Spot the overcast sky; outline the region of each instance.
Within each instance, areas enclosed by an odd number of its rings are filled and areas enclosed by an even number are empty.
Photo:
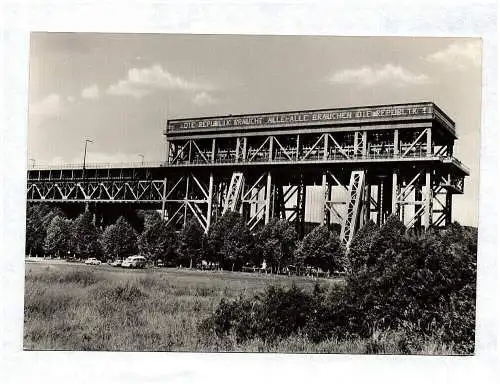
[[[481,103],[481,43],[479,39],[310,37],[113,34],[67,33],[33,33],[31,37],[29,101],[28,156],[38,164],[82,162],[84,138],[95,141],[88,147],[87,162],[105,162],[140,161],[138,154],[143,154],[146,161],[164,160],[164,146],[162,131],[167,119],[186,117],[356,106],[376,104],[434,101],[455,121],[459,138],[455,147],[455,156],[471,168],[471,176],[466,179],[465,194],[454,198],[454,219],[468,225],[477,225]]]

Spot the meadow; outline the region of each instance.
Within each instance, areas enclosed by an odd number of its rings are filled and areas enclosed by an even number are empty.
[[[284,339],[266,341],[256,338],[239,343],[232,337],[220,338],[216,336],[208,337],[200,332],[199,323],[212,313],[221,300],[253,295],[261,291],[271,284],[286,287],[294,285],[310,291],[317,282],[328,289],[337,284],[343,284],[342,279],[330,279],[282,276],[221,271],[201,271],[182,269],[148,268],[144,270],[125,270],[108,266],[88,266],[77,264],[58,264],[26,263],[25,294],[24,345],[25,350],[88,350],[113,351],[254,352],[309,353],[377,353],[396,354],[401,353],[452,354],[452,350],[445,345],[429,342],[423,344],[418,350],[402,351],[400,342],[405,336],[399,333],[382,333],[369,339],[327,340],[315,343],[300,335],[291,336]]]

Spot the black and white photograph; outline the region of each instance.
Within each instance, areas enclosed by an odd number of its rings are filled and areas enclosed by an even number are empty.
[[[163,352],[258,352],[328,354],[471,355],[475,353],[476,299],[482,75],[482,39],[477,37],[360,37],[288,35],[242,35],[55,32],[31,32],[29,38],[29,81],[23,346],[24,350]]]

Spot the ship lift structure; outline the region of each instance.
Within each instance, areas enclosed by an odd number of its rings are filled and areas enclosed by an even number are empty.
[[[155,163],[72,165],[53,167],[34,166],[28,170],[27,202],[50,202],[64,206],[75,204],[90,206],[97,215],[110,206],[161,210],[164,220],[179,228],[194,217],[206,232],[214,221],[228,211],[240,212],[252,230],[274,218],[280,218],[294,223],[299,236],[304,236],[306,210],[314,209],[311,204],[321,205],[320,222],[327,225],[339,224],[341,240],[348,246],[357,230],[370,219],[381,226],[390,215],[395,215],[409,228],[423,229],[450,224],[452,219],[452,195],[464,193],[464,178],[469,175],[469,169],[453,156],[453,147],[457,138],[454,122],[432,102],[420,103],[215,117],[168,120],[164,132],[166,143],[165,161]],[[305,198],[312,185],[322,192],[313,204]]]

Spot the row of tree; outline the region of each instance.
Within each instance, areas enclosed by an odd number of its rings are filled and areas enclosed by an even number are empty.
[[[144,215],[144,229],[139,233],[122,217],[102,230],[94,225],[92,213],[86,212],[73,220],[67,218],[58,208],[52,209],[46,206],[30,206],[27,213],[26,251],[30,254],[38,254],[42,253],[64,257],[68,255],[75,255],[81,258],[92,257],[103,259],[123,258],[139,252],[150,260],[162,260],[173,265],[192,266],[204,260],[218,264],[222,269],[239,270],[245,265],[260,266],[265,259],[268,267],[276,271],[290,264],[306,265],[332,272],[346,269],[347,262],[344,250],[336,233],[332,232],[325,226],[319,226],[312,230],[303,240],[299,241],[294,227],[289,221],[274,219],[254,233],[247,227],[244,219],[237,212],[229,212],[212,225],[206,235],[195,217],[179,232],[167,224],[156,211],[148,212]]]

